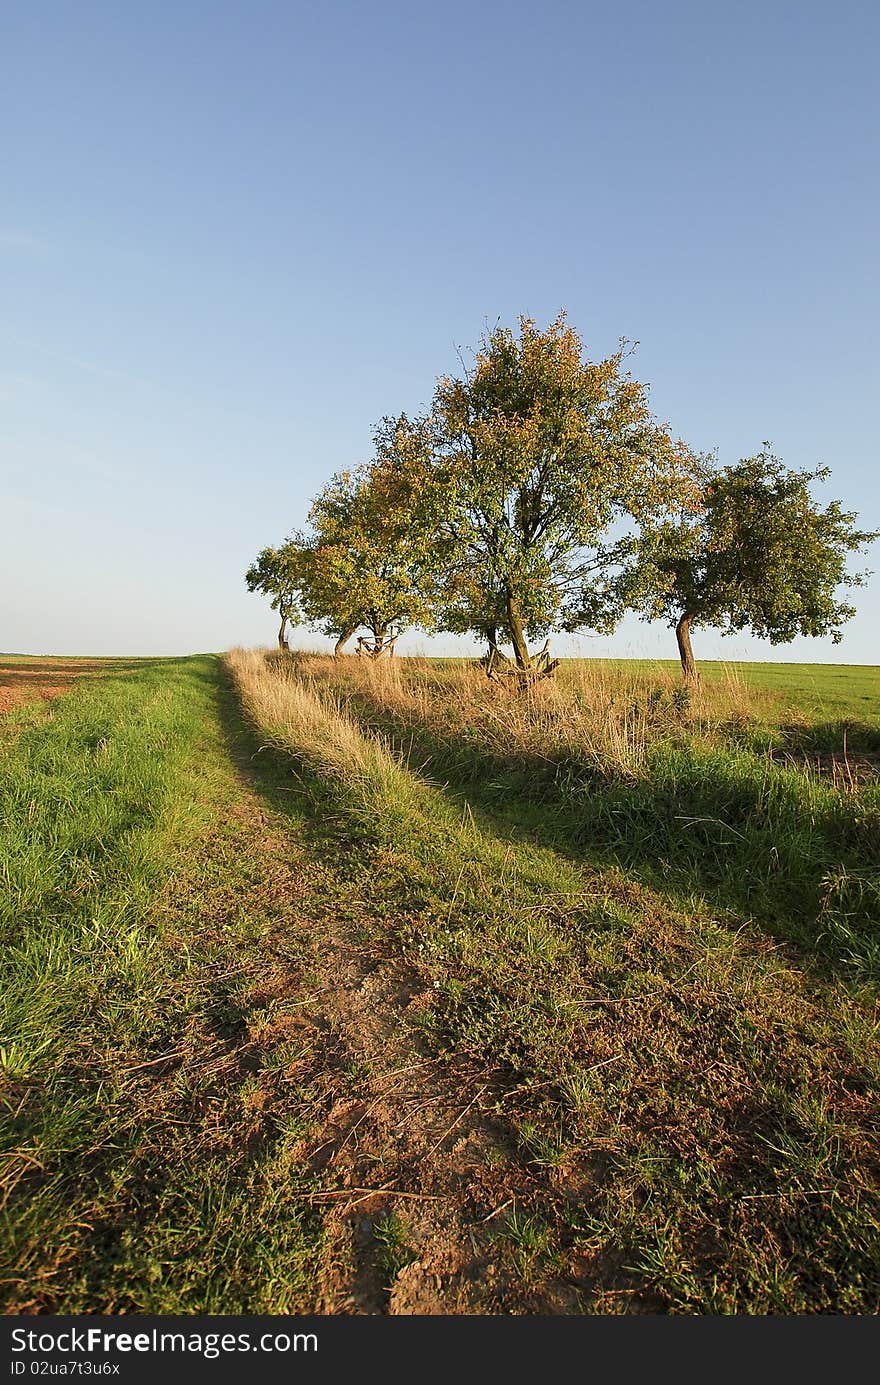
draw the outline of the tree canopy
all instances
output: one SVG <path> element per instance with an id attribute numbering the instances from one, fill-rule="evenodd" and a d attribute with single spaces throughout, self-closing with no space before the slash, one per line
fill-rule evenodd
<path id="1" fill-rule="evenodd" d="M 692 626 L 712 626 L 727 634 L 746 629 L 773 644 L 788 642 L 798 635 L 842 637 L 841 627 L 855 612 L 853 606 L 840 598 L 840 588 L 862 585 L 866 574 L 846 571 L 847 557 L 879 535 L 855 529 L 856 516 L 835 500 L 823 507 L 811 496 L 811 482 L 827 480 L 829 469 L 791 470 L 767 450 L 710 474 L 703 483 L 699 509 L 648 531 L 641 537 L 638 564 L 632 569 L 627 600 L 649 619 L 662 618 L 676 628 L 682 665 L 688 679 L 697 674 L 689 636 Z"/>
<path id="2" fill-rule="evenodd" d="M 250 589 L 264 591 L 281 615 L 279 642 L 284 646 L 287 623 L 305 622 L 336 640 L 336 653 L 361 628 L 357 651 L 376 656 L 389 651 L 406 626 L 479 635 L 489 643 L 488 671 L 497 667 L 499 642 L 512 642 L 519 680 L 549 669 L 546 645 L 536 668 L 528 643 L 555 631 L 610 631 L 626 608 L 675 625 L 685 676 L 696 675 L 690 628 L 714 625 L 726 634 L 746 628 L 775 644 L 803 635 L 830 635 L 836 642 L 853 611 L 839 590 L 861 584 L 864 575 L 847 571 L 847 558 L 878 535 L 855 528 L 856 517 L 835 500 L 823 507 L 811 497 L 810 485 L 828 478 L 828 470 L 792 471 L 767 450 L 720 470 L 712 457 L 697 455 L 650 411 L 647 387 L 626 370 L 631 347 L 623 340 L 612 355 L 594 362 L 563 312 L 544 330 L 528 317 L 486 332 L 469 368 L 438 380 L 429 409 L 419 416 L 387 416 L 376 426 L 372 461 L 332 476 L 311 505 L 308 530 L 262 551 L 245 576 Z"/>
<path id="3" fill-rule="evenodd" d="M 305 558 L 305 547 L 301 540 L 292 538 L 279 548 L 265 547 L 248 570 L 245 579 L 249 591 L 259 591 L 270 597 L 271 608 L 278 611 L 281 619 L 278 635 L 279 648 L 286 648 L 286 631 L 288 624 L 295 625 L 301 621 L 300 595 L 304 584 Z"/>
<path id="4" fill-rule="evenodd" d="M 374 657 L 391 650 L 402 628 L 418 623 L 428 628 L 433 624 L 432 583 L 425 558 L 430 537 L 413 520 L 413 485 L 389 430 L 377 429 L 377 454 L 373 463 L 338 472 L 321 490 L 309 510 L 310 534 L 295 533 L 278 548 L 265 548 L 245 576 L 249 589 L 265 591 L 287 620 L 304 622 L 335 640 L 337 654 L 360 627 L 369 631 L 369 638 L 361 637 L 360 648 Z M 278 642 L 283 643 L 284 620 Z"/>
<path id="5" fill-rule="evenodd" d="M 309 519 L 315 534 L 311 541 L 311 573 L 301 596 L 306 617 L 315 625 L 325 620 L 326 634 L 367 628 L 372 638 L 364 643 L 365 651 L 377 656 L 406 627 L 417 623 L 429 628 L 433 623 L 429 573 L 425 558 L 429 538 L 413 521 L 411 484 L 393 447 L 384 444 L 381 429 L 377 431 L 377 455 L 372 464 L 336 474 L 313 502 Z"/>
<path id="6" fill-rule="evenodd" d="M 434 566 L 443 573 L 445 598 L 437 620 L 441 628 L 510 638 L 519 668 L 529 668 L 528 638 L 538 638 L 553 629 L 609 628 L 614 618 L 607 575 L 610 567 L 625 560 L 633 544 L 631 525 L 650 522 L 692 496 L 694 460 L 688 448 L 651 415 L 646 388 L 625 371 L 626 342 L 609 358 L 595 363 L 586 358 L 581 340 L 562 314 L 544 331 L 528 318 L 519 318 L 518 331 L 499 326 L 485 336 L 472 368 L 461 377 L 440 379 L 428 417 L 410 426 L 410 444 L 425 459 L 424 503 L 434 508 Z"/>

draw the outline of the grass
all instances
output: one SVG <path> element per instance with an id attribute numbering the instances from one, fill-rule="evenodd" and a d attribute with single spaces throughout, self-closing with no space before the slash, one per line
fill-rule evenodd
<path id="1" fill-rule="evenodd" d="M 250 993 L 269 965 L 263 939 L 275 908 L 262 864 L 234 811 L 239 792 L 217 722 L 218 661 L 209 657 L 174 661 L 149 660 L 119 677 L 79 689 L 49 707 L 18 710 L 19 736 L 0 744 L 2 1000 L 3 1200 L 0 1260 L 7 1311 L 290 1312 L 309 1304 L 321 1231 L 285 1162 L 283 1142 L 262 1127 L 253 1093 L 271 1079 L 272 1046 L 259 1043 L 260 1012 Z"/>
<path id="2" fill-rule="evenodd" d="M 880 731 L 880 666 L 862 665 L 700 660 L 698 665 L 701 678 L 710 695 L 736 689 L 745 692 L 750 713 L 770 727 L 784 725 L 793 718 L 816 724 L 861 726 L 870 731 Z M 678 660 L 597 659 L 562 659 L 558 679 L 569 687 L 606 679 L 620 687 L 636 683 L 679 687 L 682 677 Z M 405 661 L 430 666 L 455 677 L 470 666 L 470 661 L 455 659 Z"/>
<path id="3" fill-rule="evenodd" d="M 613 862 L 641 881 L 682 901 L 696 896 L 735 916 L 737 926 L 756 921 L 857 985 L 880 981 L 880 872 L 880 786 L 873 766 L 839 753 L 825 771 L 786 753 L 777 758 L 766 740 L 768 705 L 736 677 L 689 695 L 678 682 L 637 667 L 621 675 L 605 666 L 569 669 L 560 684 L 540 684 L 526 697 L 512 697 L 471 671 L 402 660 L 394 667 L 306 659 L 300 670 L 415 764 L 454 789 L 514 839 L 531 838 L 598 865 Z"/>
<path id="4" fill-rule="evenodd" d="M 835 664 L 761 663 L 742 662 L 731 665 L 701 664 L 705 677 L 714 681 L 735 671 L 750 688 L 769 694 L 780 714 L 788 710 L 799 712 L 814 723 L 852 722 L 880 731 L 880 667 Z"/>
<path id="5" fill-rule="evenodd" d="M 349 680 L 395 678 L 347 664 L 344 678 L 314 660 L 264 664 L 258 655 L 235 654 L 230 661 L 245 706 L 268 742 L 287 751 L 328 832 L 341 831 L 359 847 L 349 867 L 359 898 L 368 900 L 375 922 L 426 976 L 435 999 L 421 1018 L 428 1041 L 449 1055 L 467 1056 L 493 1077 L 496 1101 L 517 1124 L 522 1153 L 545 1178 L 534 1206 L 517 1209 L 506 1235 L 524 1274 L 563 1273 L 579 1285 L 583 1311 L 754 1312 L 876 1311 L 880 1303 L 880 1197 L 877 1186 L 877 1018 L 861 993 L 804 969 L 757 927 L 734 926 L 705 900 L 682 901 L 632 882 L 619 867 L 591 865 L 541 843 L 514 839 L 409 766 L 401 747 L 359 722 Z M 451 673 L 440 670 L 448 710 Z"/>
<path id="6" fill-rule="evenodd" d="M 373 1235 L 377 1246 L 379 1263 L 383 1274 L 383 1286 L 386 1292 L 390 1292 L 396 1278 L 407 1266 L 417 1259 L 417 1255 L 410 1244 L 410 1234 L 405 1221 L 398 1213 L 390 1212 L 379 1218 L 374 1224 Z"/>

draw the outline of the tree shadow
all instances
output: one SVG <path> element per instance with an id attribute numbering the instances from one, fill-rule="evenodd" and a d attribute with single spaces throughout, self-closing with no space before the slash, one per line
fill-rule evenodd
<path id="1" fill-rule="evenodd" d="M 294 819 L 305 843 L 321 853 L 322 859 L 340 879 L 349 879 L 362 871 L 371 843 L 364 833 L 349 829 L 338 816 L 329 817 L 320 811 L 321 782 L 289 751 L 277 749 L 265 741 L 243 708 L 231 677 L 220 658 L 213 678 L 216 710 L 226 752 L 241 783 L 259 796 L 271 810 L 286 818 Z"/>
<path id="2" fill-rule="evenodd" d="M 377 700 L 356 692 L 348 704 L 366 727 L 384 737 L 398 754 L 460 804 L 465 799 L 480 826 L 492 833 L 550 848 L 574 862 L 601 868 L 616 867 L 674 902 L 699 896 L 713 909 L 732 916 L 735 925 L 752 924 L 793 950 L 798 966 L 807 962 L 823 975 L 852 982 L 880 984 L 880 878 L 880 814 L 877 802 L 855 813 L 845 792 L 832 797 L 821 812 L 802 800 L 796 772 L 768 798 L 764 774 L 766 762 L 755 756 L 754 774 L 742 774 L 742 755 L 726 769 L 723 755 L 712 761 L 711 772 L 695 762 L 688 771 L 659 778 L 618 776 L 575 754 L 552 759 L 539 754 L 503 753 L 455 733 L 399 721 Z"/>

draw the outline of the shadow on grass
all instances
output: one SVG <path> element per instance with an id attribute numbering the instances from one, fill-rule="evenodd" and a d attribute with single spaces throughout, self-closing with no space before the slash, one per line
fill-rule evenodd
<path id="1" fill-rule="evenodd" d="M 383 705 L 359 693 L 348 704 L 366 727 L 382 735 L 410 765 L 481 815 L 485 831 L 546 846 L 579 863 L 602 867 L 617 865 L 640 882 L 671 897 L 703 896 L 710 906 L 757 925 L 778 940 L 795 947 L 799 964 L 809 961 L 825 975 L 880 985 L 880 785 L 855 798 L 791 770 L 787 773 L 747 749 L 719 750 L 704 760 L 689 757 L 686 747 L 661 752 L 646 777 L 632 778 L 605 771 L 583 757 L 500 754 L 451 730 L 448 734 L 396 720 Z"/>
<path id="2" fill-rule="evenodd" d="M 827 977 L 876 986 L 880 981 L 880 888 L 875 867 L 880 848 L 880 804 L 854 812 L 851 799 L 823 791 L 823 812 L 803 800 L 797 774 L 780 774 L 743 749 L 728 764 L 723 751 L 707 766 L 680 760 L 667 766 L 665 776 L 633 780 L 606 774 L 584 761 L 495 754 L 477 743 L 396 722 L 382 706 L 360 695 L 349 704 L 367 728 L 384 736 L 414 770 L 425 775 L 458 807 L 466 800 L 480 828 L 489 835 L 544 846 L 579 864 L 601 869 L 616 866 L 676 904 L 698 895 L 734 925 L 753 924 L 790 948 L 793 961 Z M 217 706 L 230 754 L 243 775 L 274 810 L 300 818 L 310 841 L 344 870 L 362 869 L 369 842 L 341 818 L 321 816 L 319 783 L 288 754 L 266 746 L 244 715 L 228 675 L 220 666 Z M 772 769 L 776 793 L 768 796 L 764 775 Z"/>
<path id="3" fill-rule="evenodd" d="M 305 843 L 321 853 L 321 858 L 340 879 L 350 878 L 363 870 L 365 855 L 370 852 L 370 841 L 363 832 L 357 832 L 337 814 L 329 816 L 320 812 L 321 783 L 290 751 L 276 749 L 267 743 L 243 710 L 232 680 L 221 658 L 214 678 L 218 718 L 227 752 L 241 780 L 275 812 L 295 820 Z"/>
<path id="4" fill-rule="evenodd" d="M 780 724 L 777 735 L 772 737 L 781 750 L 806 756 L 818 754 L 832 756 L 839 760 L 850 756 L 865 757 L 875 763 L 875 771 L 880 772 L 880 766 L 876 762 L 880 754 L 880 728 L 865 722 L 843 719 L 809 724 L 791 723 Z"/>

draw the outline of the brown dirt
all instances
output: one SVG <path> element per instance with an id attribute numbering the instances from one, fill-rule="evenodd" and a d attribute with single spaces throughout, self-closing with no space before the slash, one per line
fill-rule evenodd
<path id="1" fill-rule="evenodd" d="M 105 659 L 18 658 L 14 660 L 0 660 L 0 717 L 23 704 L 43 699 L 51 699 L 67 692 L 79 680 L 101 678 L 125 672 L 134 661 Z"/>

